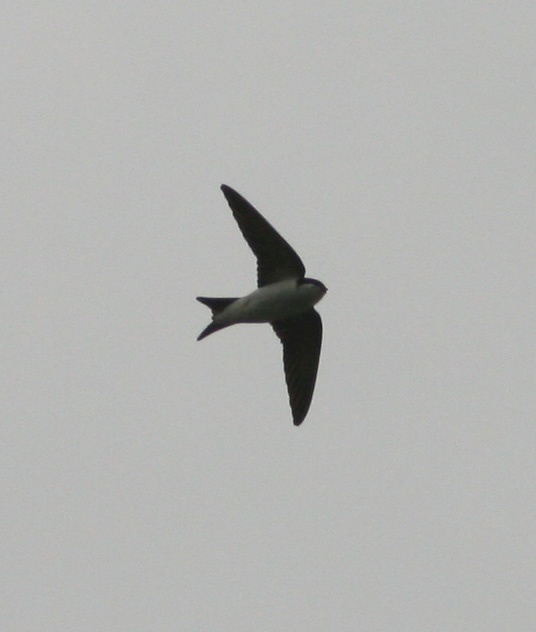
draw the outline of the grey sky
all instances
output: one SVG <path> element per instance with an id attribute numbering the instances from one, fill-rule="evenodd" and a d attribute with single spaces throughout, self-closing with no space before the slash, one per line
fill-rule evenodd
<path id="1" fill-rule="evenodd" d="M 293 2 L 232 2 L 19 2 L 5 6 L 0 27 L 2 172 L 0 227 L 2 274 L 1 471 L 2 629 L 20 632 L 217 630 L 528 631 L 536 627 L 536 481 L 534 275 L 536 141 L 534 87 L 536 13 L 531 2 Z M 323 281 L 330 291 L 318 307 L 324 322 L 324 345 L 315 398 L 303 427 L 292 426 L 278 340 L 268 326 L 237 326 L 196 343 L 209 315 L 195 295 L 243 295 L 255 287 L 255 263 L 218 188 L 225 181 L 260 209 L 304 259 L 308 274 Z"/>

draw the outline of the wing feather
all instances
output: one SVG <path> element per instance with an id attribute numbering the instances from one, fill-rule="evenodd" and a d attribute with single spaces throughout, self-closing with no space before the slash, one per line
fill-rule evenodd
<path id="1" fill-rule="evenodd" d="M 289 399 L 295 425 L 300 425 L 307 415 L 312 399 L 318 370 L 322 339 L 322 323 L 319 313 L 312 309 L 297 317 L 271 323 L 283 346 L 283 355 L 285 374 Z"/>
<path id="2" fill-rule="evenodd" d="M 282 280 L 293 278 L 302 279 L 305 274 L 305 268 L 300 258 L 294 250 L 260 213 L 249 202 L 233 189 L 226 185 L 222 185 L 221 189 L 232 211 L 234 217 L 244 237 L 257 259 L 258 287 L 265 286 Z"/>

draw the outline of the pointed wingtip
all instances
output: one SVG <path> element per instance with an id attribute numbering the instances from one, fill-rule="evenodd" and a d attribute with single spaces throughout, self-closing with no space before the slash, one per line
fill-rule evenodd
<path id="1" fill-rule="evenodd" d="M 225 184 L 221 184 L 220 188 L 226 199 L 227 199 L 234 194 L 236 194 L 236 191 L 229 186 Z"/>

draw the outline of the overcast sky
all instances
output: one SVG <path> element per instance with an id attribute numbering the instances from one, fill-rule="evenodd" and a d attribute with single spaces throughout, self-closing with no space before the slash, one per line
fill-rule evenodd
<path id="1" fill-rule="evenodd" d="M 7 3 L 2 12 L 0 246 L 1 270 L 1 465 L 2 630 L 19 632 L 172 631 L 527 631 L 536 629 L 536 526 L 535 249 L 536 199 L 535 12 L 533 2 L 248 2 L 92 1 Z M 221 182 L 233 186 L 261 210 L 304 259 L 308 275 L 322 280 L 330 290 L 318 307 L 324 323 L 324 344 L 315 396 L 308 417 L 300 428 L 292 426 L 278 340 L 268 325 L 239 325 L 196 343 L 211 314 L 194 296 L 238 296 L 256 288 L 255 262 L 219 189 Z"/>

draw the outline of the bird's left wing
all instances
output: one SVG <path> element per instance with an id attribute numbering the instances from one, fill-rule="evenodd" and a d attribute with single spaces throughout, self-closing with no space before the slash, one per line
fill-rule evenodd
<path id="1" fill-rule="evenodd" d="M 296 317 L 270 323 L 283 344 L 283 355 L 285 374 L 290 404 L 295 425 L 301 425 L 309 409 L 313 395 L 318 369 L 322 340 L 322 322 L 319 314 L 314 309 L 310 310 Z"/>

